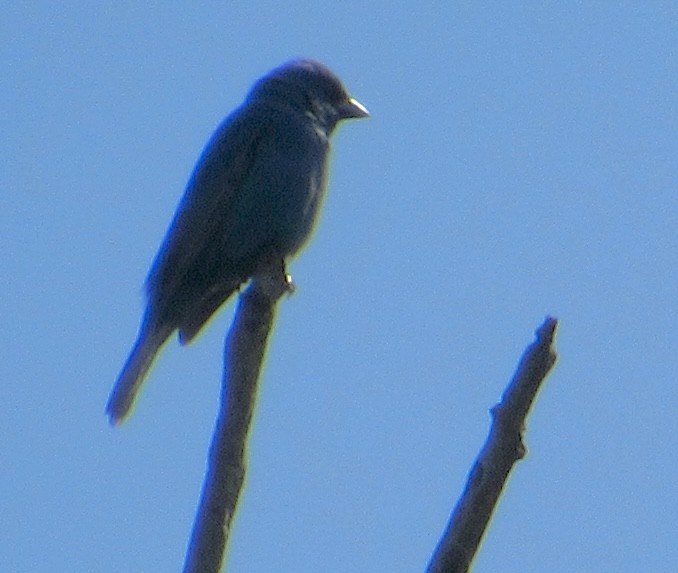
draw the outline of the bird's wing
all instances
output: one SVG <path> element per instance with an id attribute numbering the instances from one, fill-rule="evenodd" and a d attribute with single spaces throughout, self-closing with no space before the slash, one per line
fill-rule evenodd
<path id="1" fill-rule="evenodd" d="M 234 113 L 221 124 L 208 143 L 196 166 L 168 231 L 151 268 L 145 285 L 150 305 L 154 306 L 161 321 L 166 309 L 166 305 L 175 303 L 174 297 L 185 281 L 188 273 L 197 271 L 196 262 L 215 241 L 215 237 L 228 235 L 233 222 L 233 207 L 239 193 L 257 161 L 258 149 L 270 139 L 271 125 L 245 108 Z"/>

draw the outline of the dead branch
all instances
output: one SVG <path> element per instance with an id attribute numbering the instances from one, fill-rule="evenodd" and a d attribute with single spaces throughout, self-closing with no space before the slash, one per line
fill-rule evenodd
<path id="1" fill-rule="evenodd" d="M 543 381 L 556 361 L 556 352 L 552 349 L 557 319 L 548 317 L 536 333 L 536 340 L 524 352 L 513 378 L 507 387 L 499 403 L 492 408 L 491 412 L 493 420 L 488 437 L 470 472 L 465 489 L 452 513 L 444 534 L 439 542 L 427 569 L 428 573 L 460 573 L 468 571 L 509 474 L 514 464 L 525 455 L 526 450 L 522 440 L 526 417 Z"/>
<path id="2" fill-rule="evenodd" d="M 253 280 L 250 286 L 241 296 L 234 321 L 226 337 L 224 357 L 224 370 L 220 408 L 209 452 L 208 467 L 184 565 L 184 573 L 216 573 L 220 571 L 240 493 L 246 474 L 246 440 L 256 401 L 257 383 L 275 313 L 276 303 L 283 294 L 292 290 L 292 284 L 289 276 L 280 274 L 280 266 L 269 270 Z"/>

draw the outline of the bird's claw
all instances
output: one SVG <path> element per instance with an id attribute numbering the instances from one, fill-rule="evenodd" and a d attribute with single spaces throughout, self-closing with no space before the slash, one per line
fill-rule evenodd
<path id="1" fill-rule="evenodd" d="M 283 281 L 287 290 L 288 294 L 293 294 L 296 290 L 296 283 L 295 283 L 290 273 L 284 272 L 283 275 Z"/>

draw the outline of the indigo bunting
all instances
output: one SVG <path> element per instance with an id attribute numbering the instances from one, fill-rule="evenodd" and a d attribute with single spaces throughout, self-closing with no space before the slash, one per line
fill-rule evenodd
<path id="1" fill-rule="evenodd" d="M 369 116 L 367 109 L 349 94 L 337 76 L 318 61 L 303 59 L 289 62 L 275 69 L 256 82 L 242 105 L 223 121 L 207 144 L 193 171 L 182 199 L 145 282 L 146 308 L 136 341 L 111 393 L 106 410 L 112 424 L 120 423 L 128 414 L 139 389 L 159 349 L 176 330 L 181 345 L 192 341 L 205 324 L 226 300 L 265 265 L 278 260 L 284 273 L 286 261 L 303 246 L 312 230 L 326 186 L 329 138 L 340 120 Z"/>

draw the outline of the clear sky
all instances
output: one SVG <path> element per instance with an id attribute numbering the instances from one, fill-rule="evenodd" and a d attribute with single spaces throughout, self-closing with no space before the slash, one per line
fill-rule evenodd
<path id="1" fill-rule="evenodd" d="M 105 401 L 135 336 L 142 309 L 141 285 L 202 147 L 219 121 L 241 101 L 254 79 L 291 57 L 310 55 L 328 64 L 372 113 L 372 119 L 343 124 L 335 138 L 329 195 L 313 242 L 290 267 L 299 289 L 280 305 L 249 445 L 249 472 L 232 539 L 229 572 L 406 572 L 423 571 L 489 427 L 488 410 L 498 399 L 521 353 L 546 315 L 559 317 L 558 364 L 542 390 L 527 426 L 528 457 L 515 468 L 477 559 L 474 572 L 673 572 L 678 570 L 678 333 L 678 4 L 674 2 L 264 2 L 190 3 L 4 3 L 0 20 L 0 272 L 0 516 L 0 570 L 4 572 L 180 571 L 201 485 L 219 393 L 224 335 L 233 313 L 231 303 L 187 349 L 168 343 L 127 425 L 111 430 L 103 413 Z"/>

